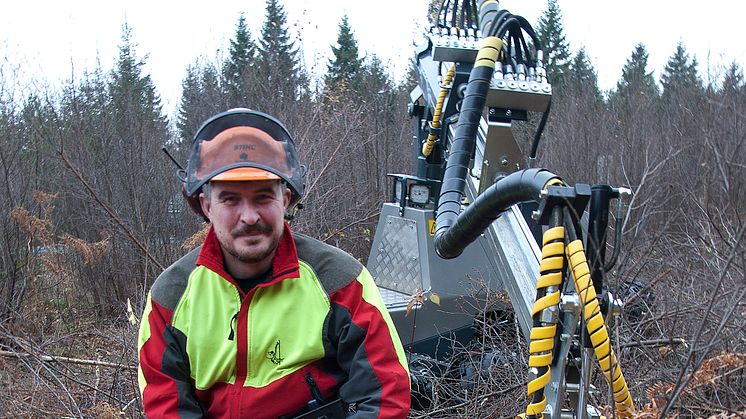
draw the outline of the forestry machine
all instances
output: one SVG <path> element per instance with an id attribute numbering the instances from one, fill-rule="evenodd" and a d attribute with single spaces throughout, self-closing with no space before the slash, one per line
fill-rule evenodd
<path id="1" fill-rule="evenodd" d="M 408 111 L 414 122 L 416 175 L 389 174 L 393 183 L 390 201 L 383 205 L 367 265 L 379 287 L 409 357 L 413 388 L 413 406 L 426 404 L 435 379 L 453 373 L 453 357 L 488 328 L 502 323 L 517 324 L 528 345 L 528 407 L 518 416 L 530 418 L 600 418 L 599 410 L 589 403 L 593 365 L 597 362 L 607 381 L 615 415 L 628 418 L 635 408 L 607 332 L 607 320 L 620 312 L 622 303 L 607 291 L 602 278 L 614 263 L 616 253 L 606 258 L 606 234 L 612 200 L 620 222 L 622 199 L 631 191 L 606 185 L 566 184 L 557 174 L 534 166 L 538 144 L 550 109 L 552 90 L 544 68 L 542 46 L 526 19 L 500 8 L 496 0 L 444 0 L 424 44 L 416 49 L 415 61 L 418 84 L 412 92 Z M 527 121 L 530 112 L 541 114 L 531 148 L 526 159 L 513 135 L 513 121 Z M 468 355 L 486 368 L 520 358 L 498 347 Z M 455 365 L 463 383 L 480 373 Z M 497 295 L 507 295 L 509 302 L 489 303 Z M 619 227 L 617 223 L 615 249 L 619 248 Z"/>

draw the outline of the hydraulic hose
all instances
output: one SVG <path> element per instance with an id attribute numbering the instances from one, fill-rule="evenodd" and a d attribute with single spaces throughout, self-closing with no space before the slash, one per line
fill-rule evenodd
<path id="1" fill-rule="evenodd" d="M 496 26 L 496 22 L 500 21 L 502 17 L 500 10 L 498 0 L 486 0 L 481 3 L 479 7 L 479 25 L 482 31 L 482 36 L 486 37 L 490 35 L 489 28 Z"/>
<path id="2" fill-rule="evenodd" d="M 444 77 L 432 120 L 432 125 L 433 131 L 430 132 L 426 141 L 422 148 L 422 153 L 426 158 L 430 155 L 434 146 L 435 142 L 438 138 L 438 131 L 441 125 L 442 107 L 448 92 L 450 90 L 449 86 L 455 73 L 455 64 L 452 64 L 450 68 Z"/>
<path id="3" fill-rule="evenodd" d="M 460 196 L 448 202 L 444 202 L 445 193 L 441 193 L 436 222 L 436 228 L 434 242 L 436 251 L 440 257 L 447 259 L 456 258 L 471 243 L 479 237 L 500 214 L 511 206 L 523 202 L 538 200 L 540 191 L 544 189 L 549 185 L 560 182 L 559 178 L 547 170 L 534 168 L 515 172 L 499 180 L 488 188 L 480 195 L 459 215 L 461 207 Z M 447 187 L 452 189 L 465 182 L 463 178 L 457 179 L 449 178 L 447 169 L 443 184 L 443 190 Z"/>
<path id="4" fill-rule="evenodd" d="M 486 37 L 483 41 L 469 79 L 462 103 L 457 125 L 443 178 L 436 219 L 436 237 L 442 235 L 455 221 L 461 210 L 461 203 L 470 161 L 475 146 L 476 136 L 490 83 L 494 70 L 495 62 L 502 47 L 502 40 L 495 37 Z M 454 253 L 450 252 L 439 253 L 441 257 L 450 258 L 457 256 L 459 251 L 449 257 L 443 255 Z"/>
<path id="5" fill-rule="evenodd" d="M 612 390 L 615 405 L 621 417 L 632 417 L 635 409 L 628 387 L 615 354 L 611 346 L 607 329 L 599 306 L 595 289 L 591 280 L 590 271 L 583 248 L 582 241 L 576 239 L 568 245 L 566 250 L 571 269 L 571 275 L 575 284 L 575 287 L 583 306 L 583 315 L 595 354 L 604 375 Z"/>
<path id="6" fill-rule="evenodd" d="M 533 325 L 530 333 L 529 358 L 529 369 L 536 369 L 533 375 L 535 376 L 528 384 L 527 390 L 529 402 L 524 418 L 543 418 L 543 412 L 546 406 L 546 397 L 543 392 L 551 377 L 551 366 L 556 330 L 556 317 L 544 318 L 543 314 L 546 309 L 558 306 L 560 301 L 560 290 L 564 267 L 564 227 L 557 226 L 549 229 L 543 234 L 542 257 L 539 270 L 540 276 L 537 282 L 537 295 L 532 311 Z"/>

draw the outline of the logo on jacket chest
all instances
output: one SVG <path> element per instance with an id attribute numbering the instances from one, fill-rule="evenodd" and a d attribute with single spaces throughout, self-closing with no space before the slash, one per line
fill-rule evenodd
<path id="1" fill-rule="evenodd" d="M 281 353 L 281 343 L 279 339 L 275 344 L 274 349 L 267 351 L 266 358 L 270 360 L 273 364 L 278 365 L 284 360 Z"/>

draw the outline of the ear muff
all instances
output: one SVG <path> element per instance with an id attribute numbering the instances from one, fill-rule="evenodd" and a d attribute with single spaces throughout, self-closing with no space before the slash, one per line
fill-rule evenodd
<path id="1" fill-rule="evenodd" d="M 182 194 L 186 200 L 193 212 L 201 216 L 205 222 L 209 222 L 209 220 L 203 212 L 201 208 L 201 204 L 199 199 L 199 195 L 201 190 L 194 194 L 190 196 L 187 192 L 185 184 L 182 183 Z"/>

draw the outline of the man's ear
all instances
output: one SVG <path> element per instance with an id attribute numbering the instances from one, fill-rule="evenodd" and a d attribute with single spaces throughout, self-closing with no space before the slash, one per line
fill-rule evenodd
<path id="1" fill-rule="evenodd" d="M 283 204 L 285 209 L 287 209 L 289 205 L 292 194 L 292 193 L 290 189 L 291 188 L 285 187 L 283 193 Z"/>
<path id="2" fill-rule="evenodd" d="M 209 219 L 210 215 L 210 202 L 207 198 L 204 193 L 201 192 L 199 195 L 199 200 L 200 206 L 205 217 Z"/>

